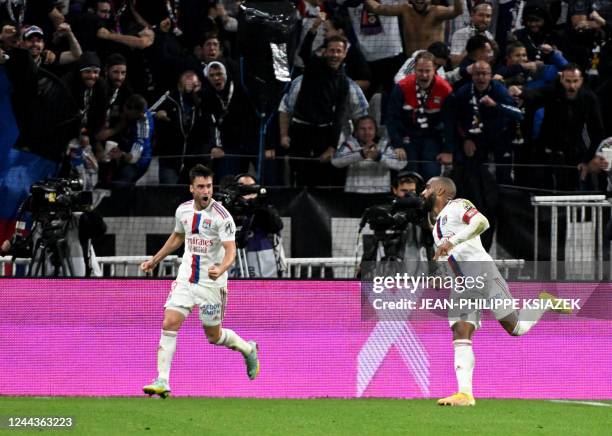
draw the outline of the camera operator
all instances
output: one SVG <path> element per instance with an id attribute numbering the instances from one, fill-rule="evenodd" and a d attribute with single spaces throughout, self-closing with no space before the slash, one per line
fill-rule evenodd
<path id="1" fill-rule="evenodd" d="M 92 199 L 91 192 L 82 192 L 83 182 L 79 179 L 47 179 L 32 185 L 28 196 L 19 209 L 15 233 L 10 241 L 6 240 L 0 245 L 0 255 L 11 255 L 15 258 L 31 258 L 28 276 L 79 276 L 102 275 L 96 260 L 91 240 L 103 235 L 107 228 L 102 218 L 98 213 L 91 210 Z"/>
<path id="2" fill-rule="evenodd" d="M 375 235 L 363 235 L 363 254 L 358 275 L 360 275 L 364 262 L 396 262 L 403 264 L 405 272 L 414 274 L 419 272 L 420 264 L 428 259 L 428 249 L 432 247 L 428 231 L 423 231 L 426 215 L 423 208 L 423 203 L 419 196 L 419 192 L 424 188 L 423 178 L 417 172 L 402 171 L 395 178 L 391 187 L 392 197 L 389 203 L 370 207 L 364 211 L 360 227 L 362 228 L 367 223 Z"/>
<path id="3" fill-rule="evenodd" d="M 255 177 L 246 173 L 235 176 L 232 183 L 225 187 L 216 197 L 217 201 L 221 201 L 234 217 L 237 228 L 236 243 L 238 250 L 236 264 L 233 275 L 241 277 L 278 277 L 285 269 L 285 257 L 280 234 L 283 227 L 283 223 L 276 209 L 267 203 L 266 190 L 257 184 Z"/>

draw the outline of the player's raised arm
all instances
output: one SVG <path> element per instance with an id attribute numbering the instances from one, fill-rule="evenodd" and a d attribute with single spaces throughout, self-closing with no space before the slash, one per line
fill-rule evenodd
<path id="1" fill-rule="evenodd" d="M 471 206 L 463 215 L 462 220 L 468 225 L 461 229 L 458 233 L 449 238 L 449 242 L 456 246 L 461 243 L 478 236 L 488 229 L 490 227 L 488 219 L 475 208 Z"/>
<path id="2" fill-rule="evenodd" d="M 184 243 L 185 235 L 184 233 L 173 232 L 168 239 L 164 245 L 151 259 L 144 262 L 140 265 L 141 270 L 145 272 L 145 273 L 150 272 L 167 256 L 175 251 Z"/>

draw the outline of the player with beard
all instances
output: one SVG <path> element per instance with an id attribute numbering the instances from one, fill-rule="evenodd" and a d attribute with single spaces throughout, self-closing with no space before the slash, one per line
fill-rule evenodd
<path id="1" fill-rule="evenodd" d="M 403 36 L 405 53 L 412 53 L 417 50 L 426 48 L 435 42 L 444 40 L 444 21 L 452 19 L 462 14 L 463 10 L 463 4 L 461 0 L 454 0 L 452 6 L 431 5 L 431 0 L 411 0 L 410 3 L 404 3 L 396 5 L 383 5 L 375 0 L 365 0 L 364 5 L 367 10 L 378 15 L 389 16 L 401 16 L 402 20 L 404 36 Z"/>
<path id="2" fill-rule="evenodd" d="M 484 249 L 479 236 L 490 227 L 488 221 L 467 199 L 455 199 L 456 187 L 451 179 L 443 177 L 434 177 L 428 181 L 421 195 L 430 214 L 434 239 L 435 253 L 434 260 L 447 262 L 455 277 L 480 279 L 484 286 L 467 287 L 464 291 L 457 288 L 452 290 L 449 299 L 458 305 L 461 299 L 495 301 L 512 299 L 508 286 L 489 254 Z M 448 397 L 438 400 L 438 405 L 461 406 L 475 406 L 472 388 L 472 377 L 475 361 L 472 345 L 473 334 L 480 326 L 481 310 L 465 308 L 449 309 L 449 323 L 453 333 L 454 363 L 458 386 L 458 392 Z M 501 307 L 491 310 L 506 332 L 513 336 L 521 336 L 535 326 L 546 310 L 550 309 L 560 313 L 572 313 L 566 309 L 552 309 L 558 300 L 548 292 L 541 292 L 539 297 L 542 302 L 539 308 L 516 310 L 512 307 Z"/>
<path id="3" fill-rule="evenodd" d="M 170 294 L 166 302 L 161 336 L 157 355 L 158 377 L 150 384 L 143 387 L 144 393 L 165 398 L 170 394 L 169 377 L 172 359 L 175 351 L 178 332 L 184 321 L 195 305 L 199 305 L 199 315 L 209 343 L 238 351 L 244 356 L 249 379 L 254 380 L 259 372 L 259 364 L 256 342 L 244 340 L 232 330 L 221 327 L 227 303 L 227 271 L 234 262 L 236 251 L 235 239 L 236 227 L 232 217 L 224 207 L 213 199 L 213 172 L 199 163 L 190 170 L 190 190 L 194 199 L 181 204 L 176 210 L 174 231 L 163 246 L 153 258 L 140 264 L 143 272 L 151 272 L 168 255 L 173 253 L 185 242 L 185 249 L 182 262 L 176 279 L 172 285 Z"/>

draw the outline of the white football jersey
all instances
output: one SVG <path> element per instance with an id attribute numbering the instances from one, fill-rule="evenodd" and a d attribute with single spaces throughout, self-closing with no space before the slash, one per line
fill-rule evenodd
<path id="1" fill-rule="evenodd" d="M 202 284 L 213 284 L 217 286 L 225 287 L 227 282 L 227 271 L 214 281 L 208 275 L 208 267 L 217 264 L 221 264 L 225 251 L 222 242 L 227 241 L 234 241 L 236 229 L 233 219 L 227 210 L 219 203 L 213 199 L 207 208 L 201 211 L 195 211 L 193 199 L 181 204 L 176 211 L 174 232 L 185 234 L 185 248 L 183 257 L 176 280 Z"/>
<path id="2" fill-rule="evenodd" d="M 453 236 L 458 233 L 469 224 L 471 219 L 479 212 L 469 200 L 463 199 L 455 199 L 447 203 L 438 216 L 433 230 L 434 242 L 436 248 Z M 453 247 L 449 256 L 450 263 L 454 260 L 459 261 L 492 261 L 491 257 L 484 248 L 479 235 Z"/>

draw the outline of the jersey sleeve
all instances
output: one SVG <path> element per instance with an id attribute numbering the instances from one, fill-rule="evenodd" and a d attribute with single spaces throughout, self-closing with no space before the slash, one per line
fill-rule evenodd
<path id="1" fill-rule="evenodd" d="M 222 242 L 229 241 L 234 241 L 235 239 L 236 227 L 234 222 L 231 216 L 220 221 L 219 222 L 219 227 L 218 232 L 219 238 Z"/>
<path id="2" fill-rule="evenodd" d="M 183 234 L 185 233 L 185 230 L 181 222 L 179 210 L 178 208 L 175 213 L 175 220 L 174 233 L 178 233 Z"/>
<path id="3" fill-rule="evenodd" d="M 469 224 L 472 218 L 479 213 L 479 212 L 472 203 L 468 200 L 461 200 L 460 207 L 461 221 L 465 223 L 465 224 Z"/>

